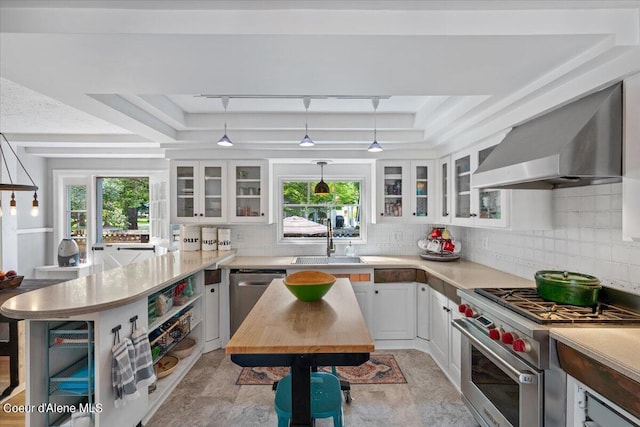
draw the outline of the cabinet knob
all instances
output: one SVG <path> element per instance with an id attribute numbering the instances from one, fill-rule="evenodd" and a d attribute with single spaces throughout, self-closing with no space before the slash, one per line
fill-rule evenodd
<path id="1" fill-rule="evenodd" d="M 470 217 L 475 217 L 478 215 L 474 213 L 472 213 L 471 212 Z"/>
<path id="2" fill-rule="evenodd" d="M 384 213 L 380 213 L 380 216 L 384 216 Z"/>
<path id="3" fill-rule="evenodd" d="M 445 306 L 442 307 L 443 311 L 448 311 L 448 308 Z"/>
<path id="4" fill-rule="evenodd" d="M 201 217 L 205 215 L 202 213 L 199 214 Z"/>
<path id="5" fill-rule="evenodd" d="M 375 294 L 378 294 L 380 292 L 377 290 L 375 290 Z"/>
<path id="6" fill-rule="evenodd" d="M 424 286 L 423 288 L 422 286 L 421 291 L 425 292 L 426 290 Z"/>
<path id="7" fill-rule="evenodd" d="M 441 216 L 445 217 L 449 216 L 449 213 L 447 212 L 445 213 Z"/>
<path id="8" fill-rule="evenodd" d="M 261 216 L 264 216 L 266 214 L 262 213 L 261 212 Z"/>
<path id="9" fill-rule="evenodd" d="M 196 213 L 194 213 L 193 216 L 196 217 L 199 215 Z"/>
<path id="10" fill-rule="evenodd" d="M 412 213 L 413 216 L 417 216 L 416 215 L 415 211 L 414 213 Z"/>
<path id="11" fill-rule="evenodd" d="M 215 293 L 215 288 L 211 288 L 210 291 L 210 293 Z"/>

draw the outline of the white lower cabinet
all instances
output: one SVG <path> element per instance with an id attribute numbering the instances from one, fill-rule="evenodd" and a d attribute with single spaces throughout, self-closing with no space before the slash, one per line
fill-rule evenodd
<path id="1" fill-rule="evenodd" d="M 459 390 L 460 386 L 461 340 L 460 334 L 451 325 L 452 320 L 460 317 L 458 312 L 456 303 L 434 289 L 430 289 L 430 323 L 429 321 L 431 355 L 436 362 Z"/>
<path id="2" fill-rule="evenodd" d="M 205 335 L 205 341 L 207 344 L 220 338 L 220 320 L 219 315 L 220 287 L 219 283 L 205 286 L 204 304 L 205 306 L 205 327 L 204 331 Z"/>
<path id="3" fill-rule="evenodd" d="M 374 285 L 373 306 L 374 319 L 373 320 L 373 336 L 374 340 L 400 339 L 415 339 L 415 331 L 416 317 L 415 310 L 416 286 L 415 282 L 402 283 L 378 283 Z"/>
<path id="4" fill-rule="evenodd" d="M 428 284 L 422 283 L 417 283 L 416 309 L 417 337 L 426 340 L 430 339 L 429 323 L 430 303 L 430 288 Z"/>
<path id="5" fill-rule="evenodd" d="M 352 282 L 352 286 L 366 324 L 370 331 L 372 330 L 372 313 L 371 313 L 373 305 L 373 287 L 371 283 Z"/>

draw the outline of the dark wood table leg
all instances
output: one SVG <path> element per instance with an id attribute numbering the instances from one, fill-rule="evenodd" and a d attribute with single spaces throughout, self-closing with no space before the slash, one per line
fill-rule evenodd
<path id="1" fill-rule="evenodd" d="M 0 398 L 10 395 L 14 388 L 19 385 L 19 367 L 18 322 L 16 321 L 9 321 L 9 342 L 5 345 L 8 350 L 6 354 L 2 352 L 3 355 L 9 355 L 10 385 L 0 393 Z"/>
<path id="2" fill-rule="evenodd" d="M 310 394 L 311 386 L 311 380 L 310 382 L 312 361 L 310 355 L 296 355 L 291 366 L 292 386 L 292 415 L 290 427 L 310 427 L 313 425 L 311 415 L 311 398 Z"/>

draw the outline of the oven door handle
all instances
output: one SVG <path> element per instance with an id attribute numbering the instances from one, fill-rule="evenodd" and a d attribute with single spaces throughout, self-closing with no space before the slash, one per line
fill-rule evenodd
<path id="1" fill-rule="evenodd" d="M 486 354 L 498 362 L 516 378 L 519 383 L 524 384 L 537 384 L 537 375 L 527 371 L 520 371 L 512 366 L 499 355 L 482 342 L 477 339 L 464 322 L 464 320 L 452 320 L 452 325 L 457 329 L 475 346 L 482 350 Z"/>

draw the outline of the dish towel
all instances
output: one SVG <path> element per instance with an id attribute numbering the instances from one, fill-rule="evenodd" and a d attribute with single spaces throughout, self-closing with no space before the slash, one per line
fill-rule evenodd
<path id="1" fill-rule="evenodd" d="M 153 367 L 153 362 L 150 343 L 147 332 L 144 328 L 138 328 L 132 332 L 131 338 L 135 354 L 135 369 L 134 369 L 136 381 L 139 386 L 147 386 L 156 381 L 156 378 Z"/>
<path id="2" fill-rule="evenodd" d="M 137 388 L 135 377 L 135 352 L 132 341 L 128 338 L 126 338 L 115 344 L 112 348 L 113 357 L 112 366 L 112 384 L 115 397 L 114 403 L 116 408 L 126 405 L 126 401 L 137 399 L 140 395 Z"/>

